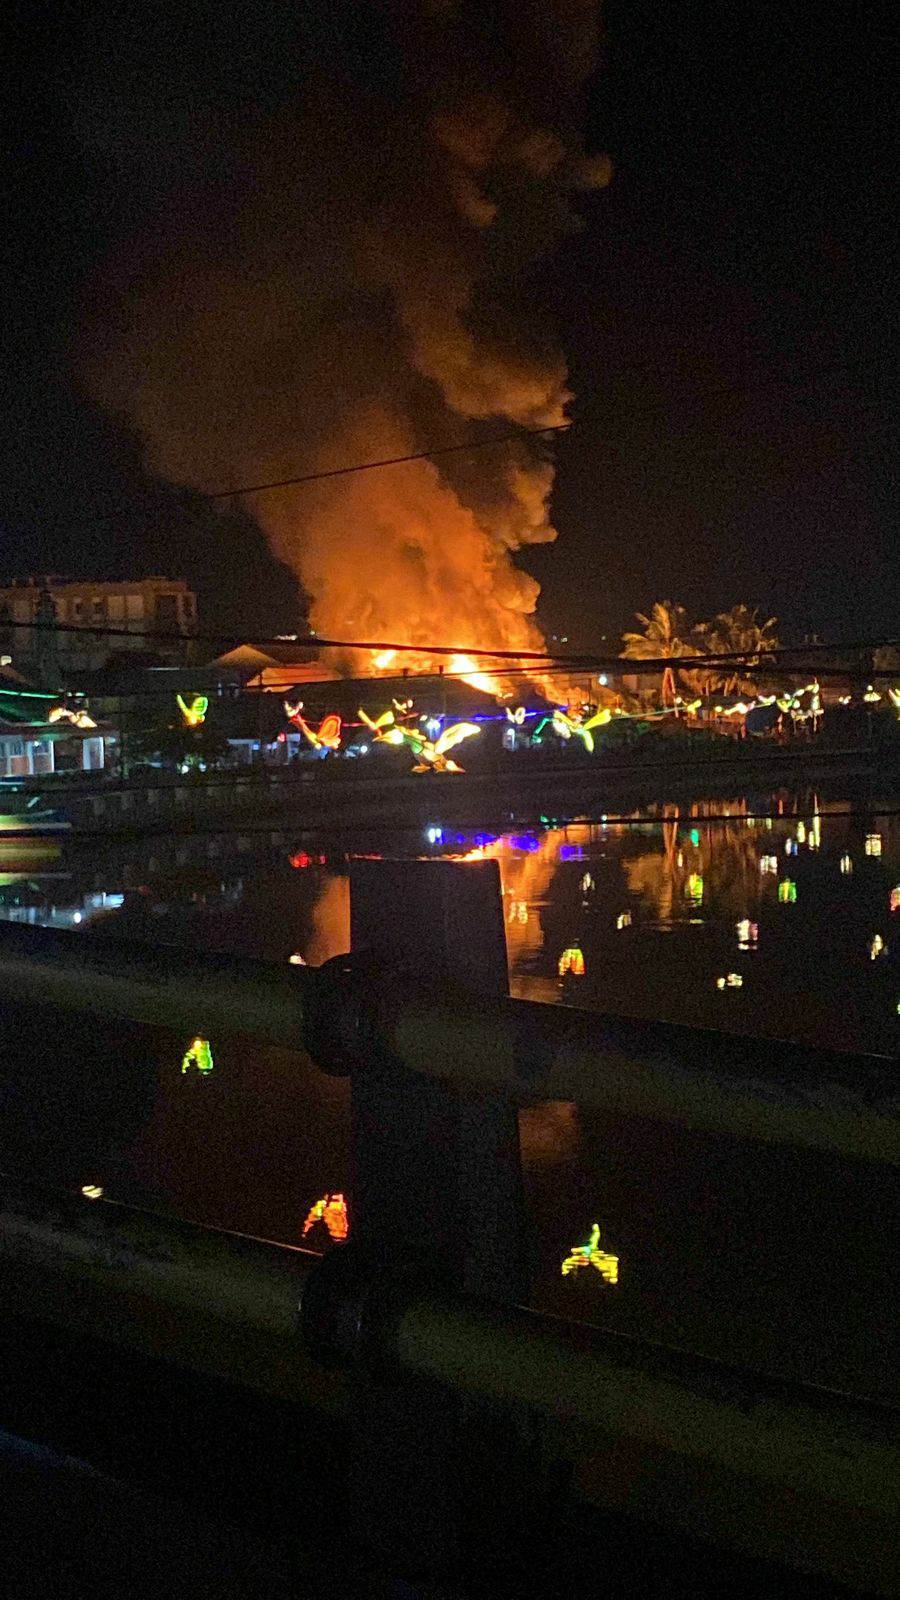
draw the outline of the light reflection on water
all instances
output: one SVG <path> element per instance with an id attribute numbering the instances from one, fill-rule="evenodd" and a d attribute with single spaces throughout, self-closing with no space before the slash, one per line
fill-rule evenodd
<path id="1" fill-rule="evenodd" d="M 348 857 L 374 854 L 498 860 L 512 991 L 523 997 L 895 1055 L 898 1036 L 898 897 L 900 830 L 889 805 L 862 810 L 780 798 L 705 802 L 627 820 L 543 824 L 502 833 L 440 828 L 336 837 L 223 835 L 107 845 L 84 854 L 69 842 L 54 846 L 54 859 L 3 860 L 0 914 L 25 923 L 103 929 L 120 936 L 317 963 L 348 948 Z M 884 1173 L 812 1153 L 753 1145 L 551 1103 L 523 1110 L 520 1125 L 534 1235 L 534 1300 L 547 1308 L 770 1368 L 884 1395 L 894 1382 L 890 1345 L 896 1312 L 886 1213 L 890 1198 Z M 323 1076 L 299 1057 L 233 1040 L 193 1040 L 158 1029 L 128 1029 L 72 1017 L 49 1023 L 44 1012 L 37 1055 L 34 1016 L 7 1019 L 7 1060 L 0 1074 L 0 1152 L 7 1163 L 214 1223 L 298 1242 L 305 1226 L 324 1240 L 352 1222 L 345 1082 Z M 66 1040 L 56 1057 L 47 1057 L 47 1037 Z M 37 1059 L 53 1061 L 54 1072 L 34 1073 Z"/>

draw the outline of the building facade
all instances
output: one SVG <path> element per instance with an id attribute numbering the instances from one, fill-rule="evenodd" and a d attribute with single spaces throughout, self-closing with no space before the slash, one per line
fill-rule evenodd
<path id="1" fill-rule="evenodd" d="M 75 582 L 54 575 L 18 581 L 0 589 L 0 652 L 9 655 L 15 665 L 33 671 L 52 670 L 53 664 L 66 669 L 96 670 L 112 657 L 129 652 L 149 653 L 176 664 L 184 660 L 197 624 L 196 596 L 183 581 L 154 576 L 131 580 Z M 147 637 L 155 632 L 177 636 L 168 640 Z"/>

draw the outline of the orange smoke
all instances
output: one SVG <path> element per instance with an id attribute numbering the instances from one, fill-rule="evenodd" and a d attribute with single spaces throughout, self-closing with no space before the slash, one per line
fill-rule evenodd
<path id="1" fill-rule="evenodd" d="M 590 0 L 559 6 L 533 0 L 499 11 L 410 0 L 401 29 L 391 25 L 392 7 L 350 7 L 345 24 L 319 36 L 310 60 L 298 60 L 292 91 L 268 122 L 225 134 L 235 146 L 215 150 L 214 171 L 159 212 L 95 285 L 93 316 L 80 367 L 98 398 L 141 428 L 150 468 L 199 489 L 259 483 L 416 453 L 432 445 L 478 443 L 489 433 L 561 426 L 569 399 L 565 359 L 532 316 L 531 269 L 578 226 L 568 195 L 609 181 L 608 163 L 581 155 L 576 124 L 581 84 L 592 64 L 597 8 Z M 540 585 L 516 565 L 515 552 L 555 538 L 549 507 L 554 472 L 546 441 L 531 438 L 246 497 L 248 506 L 309 594 L 312 625 L 332 638 L 458 645 L 463 653 L 543 646 L 534 613 Z M 369 68 L 373 30 L 390 93 L 373 95 Z M 371 671 L 371 652 L 348 656 L 345 667 Z M 224 196 L 215 188 L 226 168 L 231 175 Z M 470 682 L 490 676 L 478 662 Z"/>

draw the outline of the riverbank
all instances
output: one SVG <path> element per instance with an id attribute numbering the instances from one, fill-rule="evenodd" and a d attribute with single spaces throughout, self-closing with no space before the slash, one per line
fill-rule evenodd
<path id="1" fill-rule="evenodd" d="M 63 830 L 81 835 L 187 833 L 246 823 L 309 827 L 365 822 L 418 825 L 440 820 L 463 823 L 467 818 L 596 815 L 614 808 L 627 809 L 653 802 L 679 802 L 701 790 L 711 797 L 783 787 L 831 788 L 851 785 L 856 793 L 868 787 L 882 796 L 900 781 L 900 751 L 883 748 L 832 750 L 819 746 L 741 747 L 733 753 L 650 760 L 634 757 L 535 765 L 523 762 L 463 773 L 396 773 L 348 763 L 182 776 L 160 773 L 158 779 L 96 780 L 67 785 L 34 781 L 8 789 L 0 799 L 7 839 Z"/>

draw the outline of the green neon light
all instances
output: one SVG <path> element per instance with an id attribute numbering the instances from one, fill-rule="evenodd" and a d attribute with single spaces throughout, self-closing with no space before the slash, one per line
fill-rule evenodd
<path id="1" fill-rule="evenodd" d="M 193 1064 L 197 1070 L 202 1076 L 211 1073 L 214 1069 L 214 1063 L 209 1041 L 203 1038 L 195 1037 L 185 1052 L 181 1064 L 181 1075 L 186 1075 Z"/>

